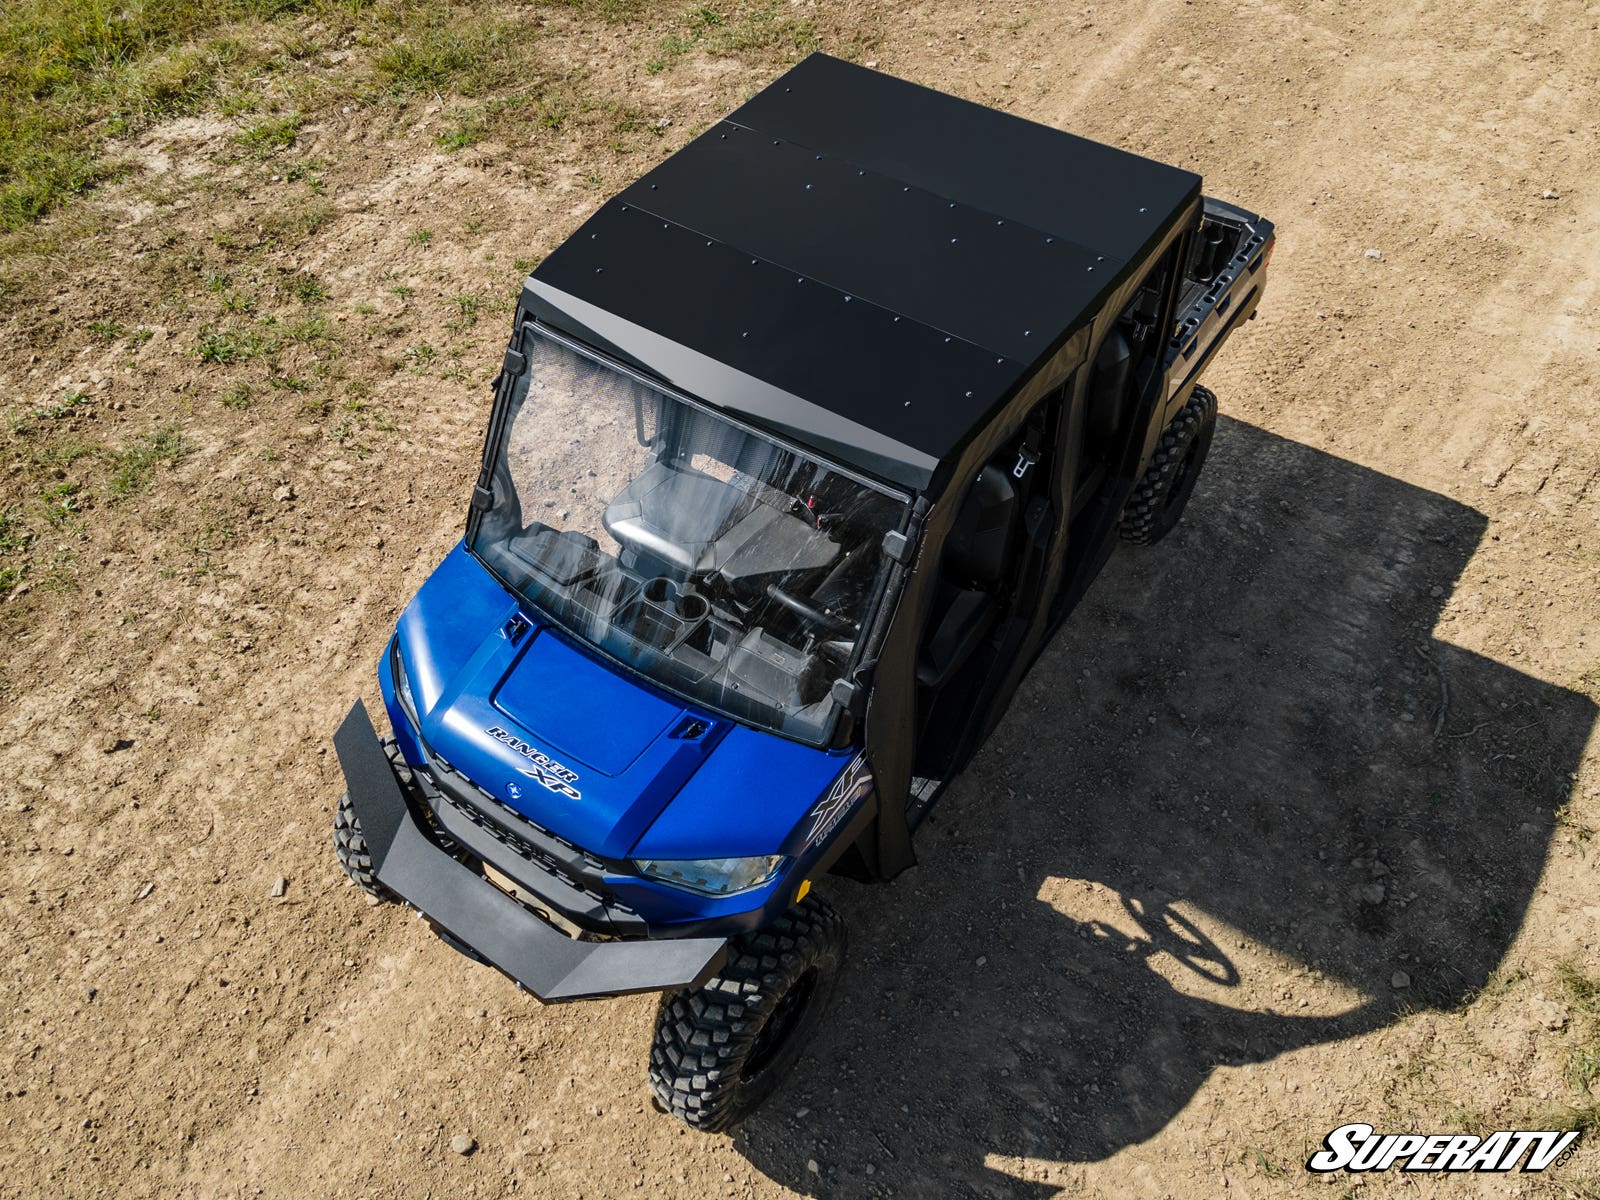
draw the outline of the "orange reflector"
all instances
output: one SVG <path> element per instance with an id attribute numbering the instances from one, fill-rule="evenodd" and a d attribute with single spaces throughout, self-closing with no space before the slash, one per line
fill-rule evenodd
<path id="1" fill-rule="evenodd" d="M 797 890 L 795 897 L 795 903 L 799 903 L 811 891 L 811 881 L 808 879 L 803 881 Z"/>

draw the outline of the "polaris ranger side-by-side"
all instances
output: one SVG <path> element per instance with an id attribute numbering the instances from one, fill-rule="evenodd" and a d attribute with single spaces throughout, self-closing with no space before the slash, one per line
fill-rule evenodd
<path id="1" fill-rule="evenodd" d="M 648 1079 L 659 1104 L 698 1129 L 722 1129 L 748 1113 L 774 1086 L 819 1020 L 845 952 L 843 923 L 812 887 L 826 873 L 883 881 L 913 865 L 913 831 L 1002 716 L 1022 677 L 1121 540 L 1151 544 L 1178 522 L 1212 439 L 1217 403 L 1197 378 L 1224 338 L 1258 306 L 1274 237 L 1268 221 L 1201 196 L 1198 176 L 815 54 L 601 208 L 524 281 L 463 537 L 406 608 L 378 668 L 392 739 L 381 741 L 359 702 L 334 737 L 348 787 L 334 823 L 338 859 L 362 889 L 413 906 L 448 943 L 546 1001 L 662 990 Z"/>

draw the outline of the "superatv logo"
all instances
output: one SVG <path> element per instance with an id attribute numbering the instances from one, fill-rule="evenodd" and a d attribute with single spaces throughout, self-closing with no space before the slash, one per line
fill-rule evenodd
<path id="1" fill-rule="evenodd" d="M 1522 1172 L 1540 1173 L 1568 1152 L 1580 1136 L 1578 1132 L 1540 1131 L 1499 1131 L 1484 1137 L 1461 1134 L 1377 1134 L 1371 1124 L 1351 1123 L 1336 1128 L 1323 1140 L 1323 1149 L 1312 1155 L 1305 1165 L 1310 1172 L 1325 1173 L 1340 1170 L 1355 1172 L 1386 1171 L 1392 1168 L 1408 1172 L 1483 1173 L 1507 1173 L 1519 1167 Z"/>
<path id="2" fill-rule="evenodd" d="M 574 785 L 580 776 L 502 728 L 496 726 L 485 730 L 489 735 L 523 756 L 531 764 L 524 772 L 548 790 L 573 800 L 582 800 L 582 794 Z"/>

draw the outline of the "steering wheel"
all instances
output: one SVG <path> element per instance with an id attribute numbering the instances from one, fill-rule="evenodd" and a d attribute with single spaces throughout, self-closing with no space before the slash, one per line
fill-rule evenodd
<path id="1" fill-rule="evenodd" d="M 858 632 L 851 622 L 816 607 L 807 601 L 795 596 L 774 583 L 766 587 L 766 595 L 805 621 L 826 631 L 853 637 Z"/>

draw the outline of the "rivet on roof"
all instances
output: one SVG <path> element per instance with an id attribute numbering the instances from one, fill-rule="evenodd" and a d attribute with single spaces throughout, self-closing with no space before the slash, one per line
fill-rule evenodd
<path id="1" fill-rule="evenodd" d="M 1053 244 L 1055 239 L 1052 237 L 1046 237 L 1044 242 L 1048 245 Z"/>
<path id="2" fill-rule="evenodd" d="M 950 238 L 950 244 L 955 245 L 953 244 L 958 244 L 958 238 Z"/>

